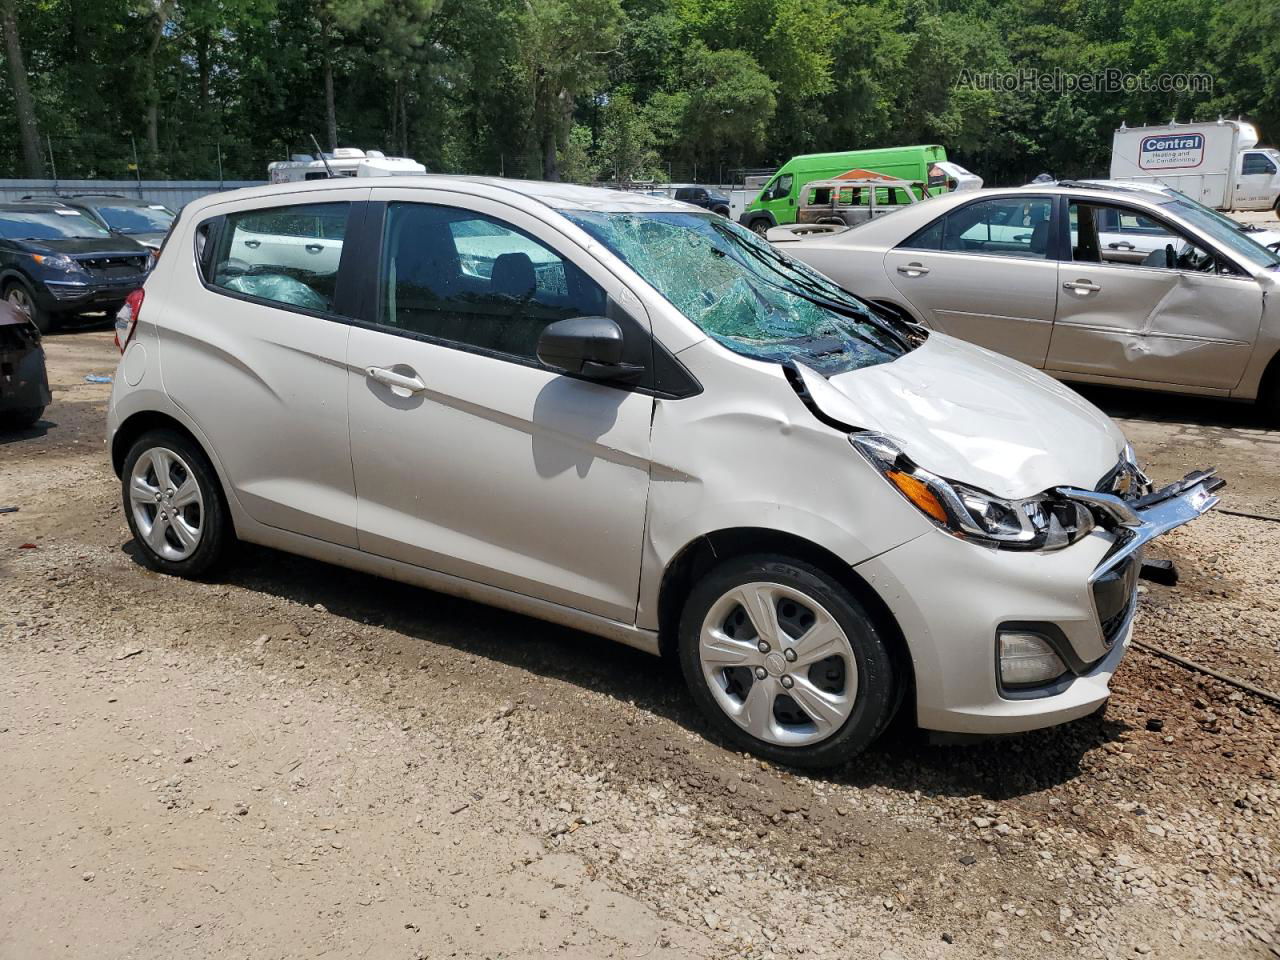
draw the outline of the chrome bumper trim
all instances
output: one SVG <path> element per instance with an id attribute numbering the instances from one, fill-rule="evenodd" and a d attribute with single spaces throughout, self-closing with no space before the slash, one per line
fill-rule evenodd
<path id="1" fill-rule="evenodd" d="M 1134 500 L 1126 500 L 1116 495 L 1073 488 L 1058 488 L 1057 493 L 1088 505 L 1097 513 L 1105 514 L 1115 525 L 1117 545 L 1091 574 L 1088 582 L 1090 587 L 1103 575 L 1123 562 L 1151 541 L 1199 517 L 1215 506 L 1220 499 L 1216 492 L 1226 485 L 1213 468 L 1190 473 L 1182 479 Z"/>

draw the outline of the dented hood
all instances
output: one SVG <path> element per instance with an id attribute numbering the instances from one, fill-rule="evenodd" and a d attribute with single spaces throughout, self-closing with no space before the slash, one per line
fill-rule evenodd
<path id="1" fill-rule="evenodd" d="M 932 333 L 923 345 L 892 362 L 843 373 L 827 379 L 805 367 L 800 367 L 802 378 L 818 410 L 837 421 L 891 435 L 920 466 L 942 476 L 976 486 L 1005 499 L 1029 496 L 1056 486 L 1070 485 L 1092 489 L 1121 457 L 1126 440 L 1110 418 L 1072 390 L 1029 366 L 945 335 Z"/>

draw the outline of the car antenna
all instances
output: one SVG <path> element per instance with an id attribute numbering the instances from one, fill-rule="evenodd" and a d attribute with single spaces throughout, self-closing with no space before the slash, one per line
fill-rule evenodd
<path id="1" fill-rule="evenodd" d="M 318 142 L 313 133 L 310 137 L 319 158 L 324 166 L 327 178 L 335 178 L 336 175 L 330 165 L 326 156 L 319 146 Z"/>

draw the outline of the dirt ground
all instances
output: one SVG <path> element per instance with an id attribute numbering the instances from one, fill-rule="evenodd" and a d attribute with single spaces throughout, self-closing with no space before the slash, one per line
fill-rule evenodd
<path id="1" fill-rule="evenodd" d="M 0 439 L 0 504 L 21 507 L 0 524 L 0 957 L 189 958 L 683 958 L 1280 957 L 1280 712 L 1265 701 L 1136 649 L 1125 659 L 1106 713 L 1055 730 L 966 746 L 934 746 L 908 729 L 896 730 L 848 770 L 806 777 L 728 750 L 710 738 L 671 666 L 619 646 L 531 620 L 266 550 L 244 547 L 221 581 L 193 584 L 149 573 L 135 558 L 101 440 L 108 388 L 83 379 L 115 367 L 110 333 L 99 328 L 46 339 L 55 400 L 37 429 Z M 1280 523 L 1216 513 L 1166 539 L 1184 577 L 1178 587 L 1144 586 L 1137 637 L 1271 689 L 1280 689 Z M 1239 405 L 1099 390 L 1089 395 L 1118 417 L 1160 481 L 1215 462 L 1230 482 L 1224 507 L 1280 517 L 1280 436 Z"/>

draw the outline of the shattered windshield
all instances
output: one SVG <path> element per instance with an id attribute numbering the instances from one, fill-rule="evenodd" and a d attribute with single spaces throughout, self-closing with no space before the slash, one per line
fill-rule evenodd
<path id="1" fill-rule="evenodd" d="M 811 269 L 787 257 L 749 231 L 715 214 L 566 211 L 565 215 L 616 254 L 703 331 L 728 348 L 753 358 L 775 362 L 798 360 L 827 376 L 891 361 L 911 349 L 919 335 L 898 322 L 882 316 Z"/>

